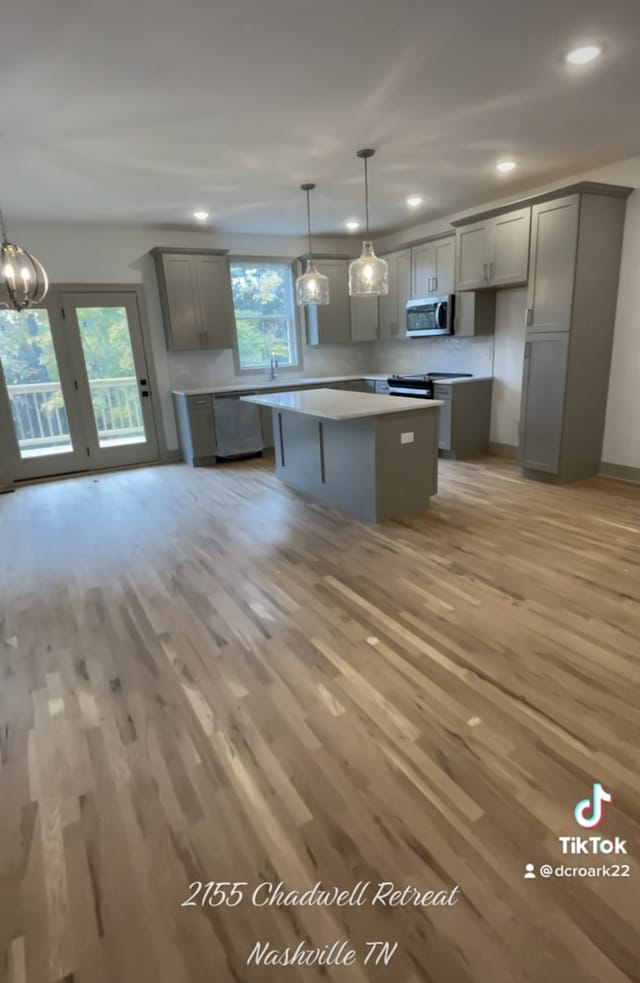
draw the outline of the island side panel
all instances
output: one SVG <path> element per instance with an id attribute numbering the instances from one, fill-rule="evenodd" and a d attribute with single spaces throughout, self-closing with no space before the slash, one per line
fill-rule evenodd
<path id="1" fill-rule="evenodd" d="M 439 406 L 428 410 L 410 411 L 375 417 L 376 453 L 376 522 L 402 515 L 418 514 L 427 510 L 431 496 L 437 494 L 438 480 Z"/>
<path id="2" fill-rule="evenodd" d="M 306 493 L 323 504 L 342 509 L 368 521 L 375 521 L 375 426 L 372 418 L 338 421 L 327 420 L 274 408 L 273 415 L 277 475 L 288 485 Z"/>

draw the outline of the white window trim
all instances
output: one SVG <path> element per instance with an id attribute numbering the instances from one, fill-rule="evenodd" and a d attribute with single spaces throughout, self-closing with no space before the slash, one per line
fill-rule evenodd
<path id="1" fill-rule="evenodd" d="M 301 329 L 301 320 L 300 309 L 295 302 L 295 278 L 297 274 L 297 262 L 289 257 L 269 256 L 234 256 L 228 258 L 229 266 L 238 265 L 280 265 L 287 266 L 290 272 L 289 287 L 289 293 L 292 309 L 293 329 L 297 356 L 296 365 L 278 366 L 278 375 L 287 373 L 295 373 L 300 374 L 303 370 L 303 333 Z M 233 352 L 235 372 L 239 376 L 254 376 L 258 374 L 269 373 L 270 369 L 269 365 L 264 366 L 242 367 L 240 361 L 237 328 L 235 321 L 235 305 L 234 307 L 234 337 Z M 265 315 L 266 318 L 277 318 L 283 315 Z"/>

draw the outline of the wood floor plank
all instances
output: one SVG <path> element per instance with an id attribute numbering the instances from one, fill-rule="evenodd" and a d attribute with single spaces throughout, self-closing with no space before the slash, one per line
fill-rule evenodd
<path id="1" fill-rule="evenodd" d="M 440 491 L 427 514 L 371 526 L 306 500 L 278 482 L 267 459 L 205 469 L 170 466 L 35 485 L 0 499 L 0 979 L 13 983 L 201 983 L 257 983 L 261 981 L 391 983 L 634 983 L 640 979 L 640 799 L 640 489 L 600 479 L 563 488 L 526 481 L 508 461 L 440 462 Z M 614 794 L 596 834 L 625 841 L 628 855 L 562 855 L 558 837 L 590 835 L 573 820 L 573 808 L 595 781 Z M 247 962 L 255 945 L 320 947 L 343 939 L 359 953 L 354 966 L 263 966 Z M 282 882 L 286 891 L 366 886 L 363 906 L 251 904 L 253 889 Z M 458 888 L 457 903 L 440 907 L 370 905 L 380 881 L 424 891 Z M 523 878 L 525 863 L 594 867 L 629 863 L 631 877 Z M 238 907 L 201 903 L 208 882 L 246 882 Z M 390 965 L 365 963 L 366 942 L 398 942 Z M 201 881 L 196 907 L 182 905 Z"/>

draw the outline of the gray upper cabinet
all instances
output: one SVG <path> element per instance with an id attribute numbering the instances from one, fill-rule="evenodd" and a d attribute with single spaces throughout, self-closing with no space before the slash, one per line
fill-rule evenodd
<path id="1" fill-rule="evenodd" d="M 523 284 L 527 282 L 529 267 L 529 254 L 531 219 L 531 207 L 527 207 L 499 216 L 492 220 L 492 257 L 489 261 L 489 284 L 496 287 Z"/>
<path id="2" fill-rule="evenodd" d="M 487 286 L 488 258 L 490 250 L 490 227 L 489 222 L 485 221 L 466 226 L 459 230 L 456 237 L 457 253 L 457 291 L 473 290 Z"/>
<path id="3" fill-rule="evenodd" d="M 615 194 L 581 193 L 533 205 L 533 230 L 520 427 L 520 458 L 526 474 L 544 474 L 562 482 L 589 478 L 598 472 L 601 457 L 626 201 L 621 192 Z"/>
<path id="4" fill-rule="evenodd" d="M 155 260 L 167 345 L 169 349 L 175 351 L 228 349 L 233 347 L 234 317 L 229 268 L 225 253 L 218 251 L 201 251 L 157 248 L 152 251 Z"/>
<path id="5" fill-rule="evenodd" d="M 457 256 L 457 291 L 526 284 L 528 276 L 530 231 L 531 227 L 531 207 L 525 208 L 460 227 L 456 236 Z"/>
<path id="6" fill-rule="evenodd" d="M 495 329 L 495 318 L 496 296 L 495 291 L 467 291 L 457 293 L 455 301 L 454 332 L 456 337 L 470 337 L 493 334 Z"/>
<path id="7" fill-rule="evenodd" d="M 329 278 L 330 301 L 328 305 L 310 305 L 305 308 L 308 343 L 312 345 L 348 343 L 351 339 L 350 329 L 351 317 L 350 299 L 348 292 L 348 262 L 343 259 L 316 259 L 316 266 L 321 273 Z"/>
<path id="8" fill-rule="evenodd" d="M 384 256 L 389 266 L 389 293 L 379 298 L 379 304 L 380 338 L 384 340 L 392 340 L 406 337 L 406 305 L 412 294 L 412 282 L 411 249 L 403 249 Z"/>
<path id="9" fill-rule="evenodd" d="M 422 298 L 453 293 L 455 288 L 455 235 L 442 239 L 422 244 L 412 249 L 413 276 L 412 293 L 413 298 Z"/>
<path id="10" fill-rule="evenodd" d="M 578 232 L 580 196 L 574 195 L 534 206 L 532 218 L 531 267 L 527 304 L 527 323 L 529 332 L 569 331 L 574 289 L 574 281 Z"/>
<path id="11" fill-rule="evenodd" d="M 368 341 L 377 340 L 379 336 L 379 311 L 378 297 L 350 297 L 350 337 L 352 342 Z"/>

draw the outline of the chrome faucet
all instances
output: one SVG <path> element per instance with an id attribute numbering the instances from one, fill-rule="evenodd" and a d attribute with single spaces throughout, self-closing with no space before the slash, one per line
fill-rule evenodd
<path id="1" fill-rule="evenodd" d="M 272 380 L 276 378 L 278 370 L 278 360 L 274 353 L 272 352 L 270 362 L 270 377 Z"/>

